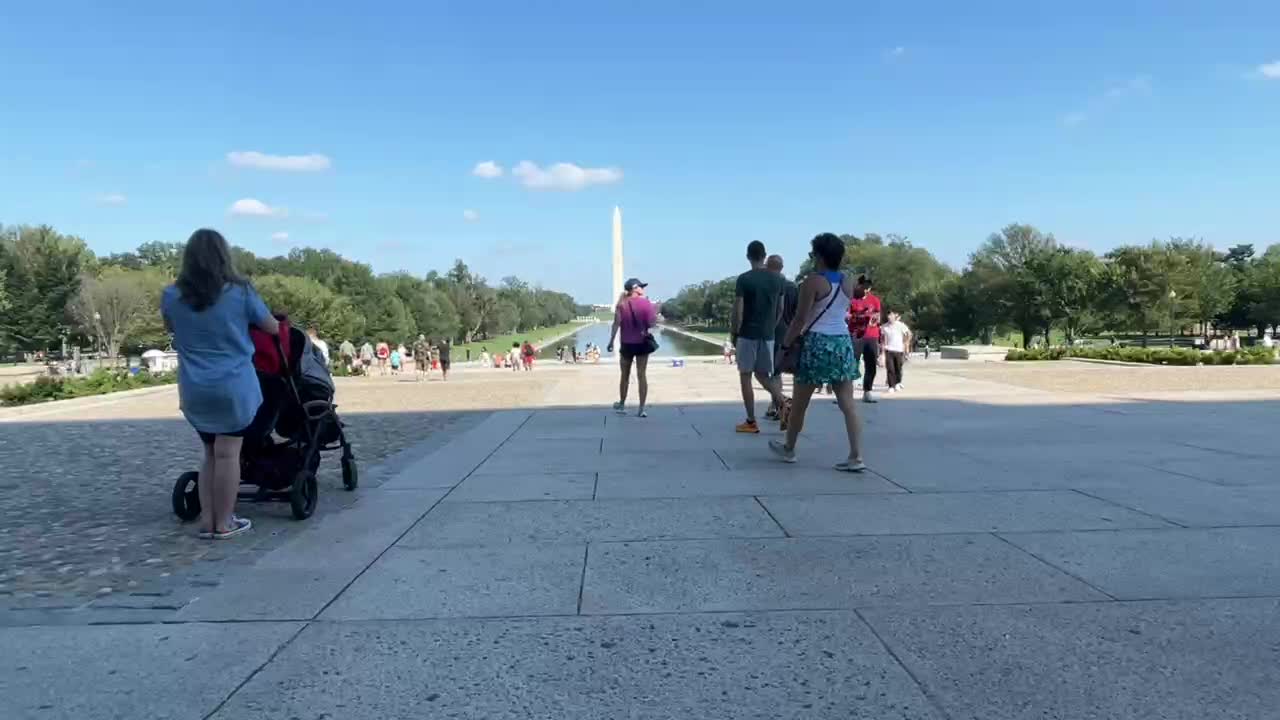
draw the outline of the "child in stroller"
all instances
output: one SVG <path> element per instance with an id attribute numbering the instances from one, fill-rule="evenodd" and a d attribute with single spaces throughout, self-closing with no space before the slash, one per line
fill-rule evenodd
<path id="1" fill-rule="evenodd" d="M 333 402 L 334 384 L 322 356 L 305 333 L 291 326 L 285 316 L 277 316 L 280 326 L 280 336 L 273 336 L 252 327 L 250 332 L 255 348 L 253 360 L 262 391 L 263 401 L 245 438 L 241 452 L 241 486 L 254 485 L 255 491 L 240 490 L 240 499 L 289 501 L 295 519 L 306 519 L 313 513 L 318 499 L 316 473 L 322 452 L 343 449 L 341 463 L 344 488 L 350 492 L 359 485 L 356 461 Z M 172 495 L 173 511 L 183 521 L 194 521 L 200 514 L 197 471 L 181 474 L 175 483 Z"/>

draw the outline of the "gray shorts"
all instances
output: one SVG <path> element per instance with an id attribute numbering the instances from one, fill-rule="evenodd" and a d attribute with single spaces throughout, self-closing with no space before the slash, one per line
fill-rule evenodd
<path id="1" fill-rule="evenodd" d="M 767 377 L 772 376 L 774 364 L 773 349 L 775 343 L 771 340 L 738 338 L 736 346 L 737 364 L 740 372 L 755 372 Z"/>

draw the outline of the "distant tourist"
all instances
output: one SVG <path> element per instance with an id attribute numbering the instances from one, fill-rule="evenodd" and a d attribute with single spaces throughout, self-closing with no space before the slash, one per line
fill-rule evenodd
<path id="1" fill-rule="evenodd" d="M 781 314 L 781 298 L 785 285 L 782 275 L 765 270 L 766 250 L 764 244 L 757 240 L 747 244 L 747 257 L 751 268 L 737 277 L 735 288 L 735 300 L 731 325 L 731 338 L 735 345 L 742 400 L 746 413 L 746 420 L 735 427 L 738 433 L 760 433 L 756 418 L 752 376 L 764 387 L 771 397 L 771 407 L 781 405 L 780 389 L 773 372 L 773 355 L 775 330 Z"/>
<path id="2" fill-rule="evenodd" d="M 399 347 L 390 350 L 389 361 L 392 375 L 398 375 L 400 372 L 403 359 Z"/>
<path id="3" fill-rule="evenodd" d="M 507 355 L 507 362 L 513 371 L 519 371 L 522 365 L 521 343 L 517 342 L 513 342 L 512 346 Z"/>
<path id="4" fill-rule="evenodd" d="M 864 274 L 859 277 L 848 309 L 849 323 L 848 329 L 853 338 L 856 359 L 861 360 L 863 368 L 863 401 L 870 403 L 877 402 L 872 390 L 878 364 L 883 362 L 880 343 L 880 329 L 882 308 L 880 299 L 872 292 L 872 279 Z"/>
<path id="5" fill-rule="evenodd" d="M 536 354 L 536 350 L 533 345 L 526 340 L 521 347 L 521 352 L 522 360 L 525 371 L 532 371 Z"/>
<path id="6" fill-rule="evenodd" d="M 445 338 L 441 343 L 437 350 L 440 368 L 443 380 L 447 381 L 451 365 L 451 339 Z"/>
<path id="7" fill-rule="evenodd" d="M 556 356 L 558 361 L 562 363 L 564 362 L 565 354 L 565 349 L 563 345 L 557 346 Z"/>
<path id="8" fill-rule="evenodd" d="M 345 365 L 348 371 L 353 370 L 356 359 L 356 349 L 349 339 L 345 339 L 339 346 L 339 354 L 340 362 Z"/>
<path id="9" fill-rule="evenodd" d="M 796 463 L 796 446 L 814 390 L 827 383 L 833 387 L 843 418 L 849 445 L 848 457 L 835 465 L 835 469 L 847 472 L 862 472 L 865 468 L 860 449 L 860 429 L 853 397 L 853 383 L 859 376 L 853 353 L 853 343 L 846 324 L 846 312 L 856 284 L 838 271 L 845 249 L 843 241 L 833 234 L 825 233 L 813 238 L 812 249 L 815 271 L 805 279 L 800 288 L 798 310 L 785 338 L 788 347 L 801 342 L 795 370 L 794 390 L 785 441 L 770 441 L 769 448 L 785 462 Z"/>
<path id="10" fill-rule="evenodd" d="M 330 361 L 330 353 L 328 345 L 325 341 L 319 338 L 318 333 L 318 328 L 313 324 L 308 327 L 307 333 L 312 343 L 320 352 L 323 358 L 325 365 L 329 367 Z"/>
<path id="11" fill-rule="evenodd" d="M 240 453 L 244 437 L 258 438 L 272 430 L 258 414 L 264 400 L 253 363 L 254 346 L 248 330 L 252 325 L 272 335 L 279 335 L 279 324 L 246 279 L 236 272 L 226 240 L 216 231 L 201 228 L 188 239 L 176 283 L 163 289 L 160 308 L 166 329 L 173 333 L 173 345 L 178 355 L 178 391 L 181 411 L 200 437 L 205 452 L 197 483 L 200 502 L 199 537 L 224 539 L 249 531 L 253 523 L 234 514 L 240 481 Z"/>
<path id="12" fill-rule="evenodd" d="M 646 407 L 648 391 L 647 366 L 649 357 L 658 347 L 650 331 L 657 323 L 656 309 L 646 296 L 647 284 L 631 277 L 624 285 L 624 298 L 615 306 L 615 315 L 606 349 L 613 353 L 616 339 L 620 340 L 619 353 L 620 365 L 619 399 L 612 407 L 619 414 L 625 414 L 632 368 L 635 367 L 639 398 L 638 417 L 647 417 Z"/>
<path id="13" fill-rule="evenodd" d="M 881 327 L 881 332 L 888 388 L 889 393 L 901 392 L 904 388 L 902 381 L 904 368 L 909 356 L 906 349 L 910 347 L 912 334 L 910 329 L 901 319 L 900 313 L 891 310 L 888 314 L 888 322 Z"/>
<path id="14" fill-rule="evenodd" d="M 782 277 L 784 285 L 779 300 L 781 304 L 781 311 L 774 335 L 774 348 L 773 377 L 781 397 L 782 387 L 782 348 L 787 330 L 796 313 L 798 304 L 798 288 L 796 284 L 786 279 L 783 274 L 784 264 L 781 255 L 770 255 L 766 261 L 766 269 Z M 772 400 L 765 417 L 774 420 L 779 419 L 780 406 L 777 400 Z"/>
<path id="15" fill-rule="evenodd" d="M 730 341 L 726 340 L 722 346 L 724 360 L 726 364 L 732 364 L 733 360 L 733 345 Z"/>
<path id="16" fill-rule="evenodd" d="M 375 353 L 380 375 L 387 375 L 390 348 L 388 343 L 384 341 L 379 341 L 376 346 Z"/>
<path id="17" fill-rule="evenodd" d="M 370 375 L 374 357 L 374 347 L 367 341 L 360 347 L 359 359 L 365 375 Z"/>
<path id="18" fill-rule="evenodd" d="M 482 347 L 479 359 L 480 366 L 483 368 L 488 368 L 492 367 L 493 360 L 489 354 L 486 347 Z"/>
<path id="19" fill-rule="evenodd" d="M 418 381 L 429 379 L 430 357 L 429 345 L 424 334 L 419 334 L 413 345 L 413 357 L 415 368 L 415 379 Z"/>

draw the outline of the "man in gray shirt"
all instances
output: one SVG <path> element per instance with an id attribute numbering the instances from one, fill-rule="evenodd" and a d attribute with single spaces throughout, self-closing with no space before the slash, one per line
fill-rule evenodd
<path id="1" fill-rule="evenodd" d="M 780 402 L 779 384 L 774 375 L 774 339 L 782 308 L 779 300 L 784 288 L 784 280 L 780 274 L 765 269 L 766 251 L 763 242 L 753 240 L 747 247 L 747 258 L 752 268 L 739 276 L 736 281 L 734 310 L 731 322 L 731 338 L 735 344 L 742 396 L 747 419 L 736 427 L 737 432 L 756 434 L 760 431 L 756 421 L 752 380 L 752 374 L 769 393 L 775 406 Z"/>

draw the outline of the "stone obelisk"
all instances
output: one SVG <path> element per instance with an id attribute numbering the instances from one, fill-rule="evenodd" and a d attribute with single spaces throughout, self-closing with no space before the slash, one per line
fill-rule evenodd
<path id="1" fill-rule="evenodd" d="M 624 277 L 622 218 L 620 208 L 615 205 L 612 224 L 612 279 L 613 293 L 610 299 L 610 304 L 615 304 L 623 291 Z"/>

